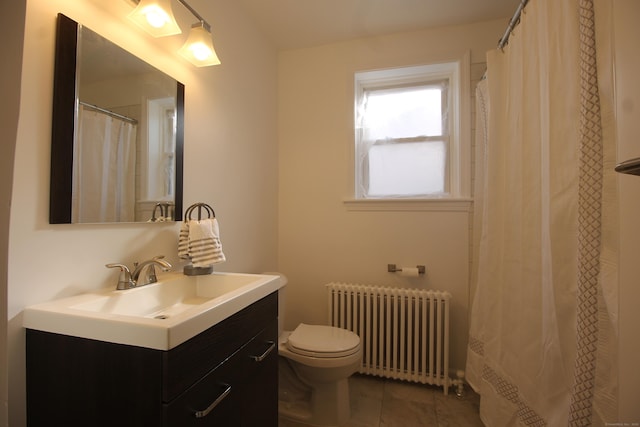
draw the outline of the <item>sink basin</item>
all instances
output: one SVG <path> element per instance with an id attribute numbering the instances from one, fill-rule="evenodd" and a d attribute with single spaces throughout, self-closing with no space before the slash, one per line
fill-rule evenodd
<path id="1" fill-rule="evenodd" d="M 251 275 L 229 274 L 218 274 L 213 275 L 197 277 L 195 281 L 191 280 L 164 280 L 155 284 L 132 289 L 125 291 L 112 291 L 107 294 L 70 306 L 72 309 L 83 310 L 98 313 L 109 313 L 128 316 L 160 318 L 165 319 L 178 314 L 198 307 L 214 299 L 243 288 L 256 281 L 256 277 Z"/>
<path id="2" fill-rule="evenodd" d="M 282 279 L 275 275 L 266 275 L 216 272 L 210 275 L 196 276 L 186 276 L 180 273 L 163 274 L 157 283 L 127 290 L 108 290 L 101 292 L 83 294 L 27 307 L 24 311 L 23 325 L 27 328 L 104 341 L 164 350 L 170 350 L 210 327 L 284 286 Z"/>

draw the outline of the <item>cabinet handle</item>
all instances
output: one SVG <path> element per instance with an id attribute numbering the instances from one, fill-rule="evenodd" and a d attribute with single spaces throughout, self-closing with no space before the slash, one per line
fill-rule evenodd
<path id="1" fill-rule="evenodd" d="M 272 352 L 275 347 L 275 342 L 273 341 L 269 341 L 265 342 L 270 345 L 269 346 L 265 352 L 262 355 L 258 356 L 253 355 L 249 357 L 256 362 L 261 362 Z"/>
<path id="2" fill-rule="evenodd" d="M 218 405 L 230 394 L 232 386 L 225 384 L 223 385 L 227 387 L 224 392 L 213 401 L 205 410 L 195 412 L 195 417 L 197 418 L 202 418 L 206 416 Z"/>

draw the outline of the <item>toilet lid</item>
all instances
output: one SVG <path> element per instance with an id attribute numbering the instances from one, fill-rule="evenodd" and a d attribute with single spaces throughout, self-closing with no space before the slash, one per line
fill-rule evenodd
<path id="1" fill-rule="evenodd" d="M 350 355 L 358 351 L 360 340 L 357 334 L 347 330 L 329 326 L 301 324 L 289 335 L 287 346 L 291 351 L 299 354 L 317 357 L 338 357 Z"/>

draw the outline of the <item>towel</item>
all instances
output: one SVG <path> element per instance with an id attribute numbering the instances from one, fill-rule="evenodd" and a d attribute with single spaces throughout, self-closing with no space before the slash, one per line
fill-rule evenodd
<path id="1" fill-rule="evenodd" d="M 222 247 L 217 219 L 212 218 L 203 220 L 185 220 L 182 225 L 179 233 L 178 248 L 178 254 L 181 259 L 190 259 L 195 267 L 208 267 L 226 261 L 225 255 L 222 251 Z"/>
<path id="2" fill-rule="evenodd" d="M 186 260 L 190 259 L 189 250 L 189 220 L 185 219 L 182 224 L 179 232 L 178 245 L 178 256 L 182 259 L 186 259 Z"/>

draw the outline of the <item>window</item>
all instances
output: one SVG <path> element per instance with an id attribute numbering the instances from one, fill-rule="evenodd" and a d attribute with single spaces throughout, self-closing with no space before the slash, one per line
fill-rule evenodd
<path id="1" fill-rule="evenodd" d="M 421 199 L 444 198 L 458 198 L 468 196 L 468 172 L 462 174 L 462 163 L 468 156 L 468 149 L 462 150 L 461 113 L 461 61 L 447 63 L 355 73 L 356 100 L 355 125 L 355 199 L 390 199 L 413 198 Z"/>

